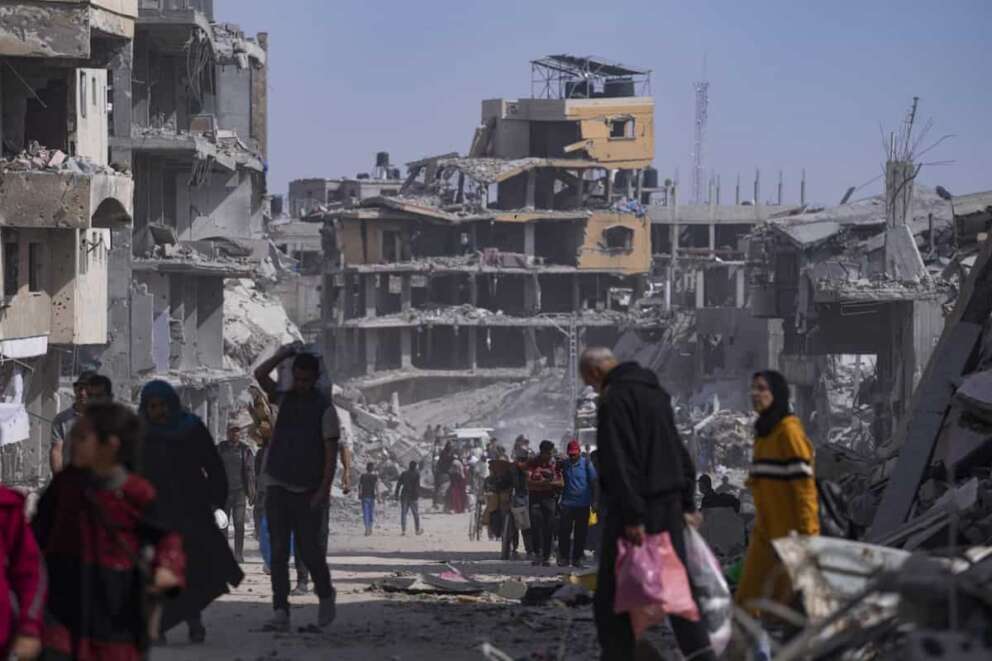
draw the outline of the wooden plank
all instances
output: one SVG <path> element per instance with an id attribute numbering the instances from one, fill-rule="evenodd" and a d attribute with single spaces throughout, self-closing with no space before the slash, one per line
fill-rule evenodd
<path id="1" fill-rule="evenodd" d="M 882 538 L 905 522 L 912 508 L 920 483 L 934 451 L 944 419 L 948 412 L 957 379 L 971 369 L 984 326 L 992 311 L 992 241 L 987 240 L 967 280 L 915 393 L 906 426 L 900 430 L 900 453 L 894 470 L 887 484 L 867 539 L 874 540 Z"/>

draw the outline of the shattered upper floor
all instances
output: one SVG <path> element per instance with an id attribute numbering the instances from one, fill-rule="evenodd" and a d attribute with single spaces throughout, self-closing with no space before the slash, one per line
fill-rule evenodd
<path id="1" fill-rule="evenodd" d="M 765 317 L 794 317 L 802 300 L 814 303 L 909 301 L 927 298 L 940 298 L 950 292 L 961 257 L 956 246 L 951 205 L 932 190 L 915 186 L 911 216 L 899 231 L 912 238 L 912 245 L 900 245 L 887 226 L 884 196 L 876 196 L 830 209 L 802 210 L 792 215 L 772 219 L 756 228 L 746 241 L 749 276 L 754 314 Z M 926 271 L 916 270 L 916 259 L 921 259 Z"/>

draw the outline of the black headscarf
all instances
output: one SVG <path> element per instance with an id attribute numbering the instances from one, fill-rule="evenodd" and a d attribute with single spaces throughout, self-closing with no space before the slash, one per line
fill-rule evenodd
<path id="1" fill-rule="evenodd" d="M 758 437 L 767 436 L 781 420 L 791 414 L 789 398 L 790 394 L 788 382 L 781 373 L 771 370 L 767 370 L 754 373 L 753 378 L 761 377 L 765 379 L 769 385 L 773 398 L 772 404 L 767 410 L 760 414 L 755 423 L 755 431 Z"/>

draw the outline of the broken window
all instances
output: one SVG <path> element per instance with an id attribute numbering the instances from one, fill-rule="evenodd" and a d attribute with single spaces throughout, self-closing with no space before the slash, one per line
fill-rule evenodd
<path id="1" fill-rule="evenodd" d="M 43 279 L 44 260 L 43 255 L 43 251 L 44 247 L 42 243 L 32 242 L 28 246 L 28 284 L 29 292 L 39 292 L 44 290 Z"/>
<path id="2" fill-rule="evenodd" d="M 603 236 L 607 249 L 614 250 L 632 250 L 633 244 L 634 232 L 632 228 L 627 227 L 620 225 L 614 225 L 603 229 Z"/>
<path id="3" fill-rule="evenodd" d="M 19 244 L 14 241 L 9 241 L 4 243 L 3 255 L 4 263 L 4 297 L 13 297 L 17 295 L 19 288 Z"/>
<path id="4" fill-rule="evenodd" d="M 610 129 L 610 139 L 633 139 L 635 136 L 634 132 L 635 122 L 633 118 L 625 118 L 619 119 L 611 120 Z"/>

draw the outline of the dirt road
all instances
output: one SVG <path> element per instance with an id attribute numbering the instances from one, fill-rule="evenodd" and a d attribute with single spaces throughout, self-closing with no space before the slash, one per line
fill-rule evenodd
<path id="1" fill-rule="evenodd" d="M 492 595 L 465 597 L 387 593 L 368 589 L 374 580 L 400 573 L 443 572 L 442 561 L 482 579 L 556 577 L 558 568 L 535 568 L 524 562 L 500 563 L 497 542 L 468 540 L 468 515 L 425 514 L 425 535 L 400 537 L 398 507 L 387 505 L 373 536 L 367 538 L 351 504 L 338 503 L 332 518 L 329 559 L 338 596 L 337 620 L 326 634 L 299 633 L 297 629 L 313 624 L 316 612 L 316 597 L 291 597 L 294 634 L 277 635 L 260 630 L 271 613 L 271 590 L 254 542 L 250 544 L 245 567 L 246 579 L 237 590 L 213 604 L 203 615 L 208 632 L 205 646 L 188 645 L 184 625 L 169 632 L 170 645 L 153 650 L 154 661 L 207 660 L 298 660 L 373 661 L 379 659 L 409 661 L 483 659 L 479 646 L 487 641 L 514 658 L 597 659 L 591 607 L 567 608 L 557 605 L 530 607 Z M 559 647 L 567 630 L 565 650 Z"/>

